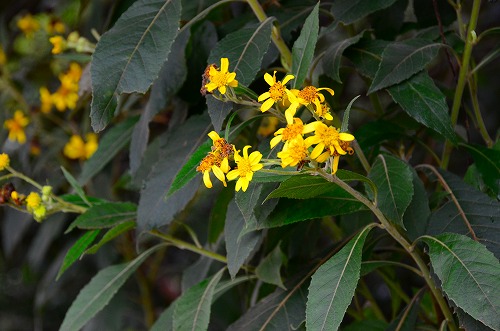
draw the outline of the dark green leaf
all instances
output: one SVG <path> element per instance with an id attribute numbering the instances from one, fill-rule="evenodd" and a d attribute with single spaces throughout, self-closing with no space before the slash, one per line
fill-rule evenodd
<path id="1" fill-rule="evenodd" d="M 178 32 L 181 9 L 180 0 L 139 0 L 132 5 L 118 20 L 114 26 L 101 37 L 96 47 L 91 64 L 92 90 L 93 96 L 91 108 L 91 118 L 92 126 L 95 131 L 102 131 L 114 116 L 117 104 L 116 95 L 135 92 L 145 93 L 158 74 L 170 51 L 173 42 Z"/>
<path id="2" fill-rule="evenodd" d="M 229 58 L 230 70 L 236 72 L 236 80 L 247 87 L 254 79 L 256 74 L 261 68 L 261 63 L 264 56 L 267 52 L 271 39 L 271 29 L 274 18 L 270 17 L 257 26 L 249 26 L 235 32 L 228 34 L 225 38 L 220 41 L 212 51 L 208 60 L 209 63 L 220 64 L 220 59 L 224 57 Z"/>
<path id="3" fill-rule="evenodd" d="M 83 189 L 76 179 L 63 167 L 61 165 L 61 169 L 66 179 L 70 184 L 72 186 L 76 193 L 87 206 L 91 206 L 91 204 L 88 200 L 84 193 Z"/>
<path id="4" fill-rule="evenodd" d="M 263 281 L 272 284 L 276 285 L 281 288 L 285 289 L 284 285 L 281 278 L 280 270 L 283 263 L 284 255 L 280 248 L 280 244 L 278 244 L 272 252 L 271 252 L 265 257 L 262 260 L 255 270 L 257 276 Z"/>
<path id="5" fill-rule="evenodd" d="M 318 330 L 337 330 L 352 299 L 360 276 L 363 246 L 367 236 L 375 224 L 371 224 L 366 227 L 356 236 L 352 239 L 336 254 L 327 261 L 316 271 L 312 277 L 309 289 L 306 311 L 306 328 L 311 331 Z"/>
<path id="6" fill-rule="evenodd" d="M 132 261 L 123 264 L 110 266 L 99 271 L 97 275 L 93 277 L 91 281 L 82 289 L 67 312 L 63 322 L 59 331 L 65 331 L 80 330 L 92 317 L 106 306 L 111 299 L 125 282 L 144 261 L 147 257 L 157 250 L 166 245 L 157 245 L 144 252 Z"/>
<path id="7" fill-rule="evenodd" d="M 173 331 L 173 316 L 176 304 L 177 304 L 177 300 L 170 304 L 170 306 L 166 309 L 164 310 L 158 318 L 150 329 L 149 331 Z"/>
<path id="8" fill-rule="evenodd" d="M 313 59 L 315 49 L 318 37 L 319 27 L 319 1 L 307 18 L 304 24 L 299 37 L 295 42 L 292 49 L 292 74 L 296 77 L 292 82 L 292 88 L 299 88 L 303 85 L 306 78 Z"/>
<path id="9" fill-rule="evenodd" d="M 212 277 L 203 281 L 186 291 L 176 302 L 173 314 L 173 322 L 174 330 L 179 331 L 204 331 L 208 329 L 209 319 L 210 319 L 211 307 L 215 287 L 219 282 L 225 270 L 225 267 Z"/>
<path id="10" fill-rule="evenodd" d="M 387 46 L 382 54 L 382 60 L 379 65 L 377 72 L 369 89 L 368 94 L 389 86 L 399 83 L 409 78 L 416 73 L 424 69 L 427 64 L 436 56 L 439 50 L 444 45 L 437 43 L 431 43 L 427 40 L 421 39 L 411 39 L 404 41 L 391 43 Z"/>
<path id="11" fill-rule="evenodd" d="M 282 182 L 294 175 L 298 174 L 296 170 L 292 168 L 287 168 L 282 170 L 268 169 L 263 169 L 257 172 L 255 172 L 253 177 L 252 182 L 260 183 L 275 182 Z M 286 174 L 287 171 L 291 174 Z"/>
<path id="12" fill-rule="evenodd" d="M 120 235 L 130 230 L 134 229 L 136 225 L 136 221 L 126 221 L 128 222 L 121 223 L 108 230 L 98 243 L 94 245 L 87 249 L 84 253 L 87 254 L 94 254 L 105 244 L 114 239 Z"/>
<path id="13" fill-rule="evenodd" d="M 224 121 L 233 108 L 233 102 L 224 102 L 219 100 L 215 98 L 211 95 L 206 95 L 206 101 L 208 109 L 208 113 L 210 116 L 213 125 L 216 132 L 220 132 L 222 128 Z"/>
<path id="14" fill-rule="evenodd" d="M 232 190 L 223 188 L 219 194 L 211 211 L 209 220 L 208 231 L 208 243 L 216 243 L 222 233 L 223 233 L 226 219 L 227 210 L 229 203 L 233 200 L 234 196 L 234 191 Z"/>
<path id="15" fill-rule="evenodd" d="M 285 197 L 285 198 L 298 199 L 309 199 L 329 192 L 336 189 L 336 185 L 319 176 L 314 176 L 307 174 L 293 176 L 281 183 L 279 187 L 270 194 L 266 199 Z"/>
<path id="16" fill-rule="evenodd" d="M 112 227 L 118 224 L 132 220 L 135 220 L 137 207 L 135 204 L 126 202 L 107 202 L 109 203 L 104 203 L 90 207 L 87 211 L 76 218 L 68 228 L 66 233 L 77 227 L 84 229 L 95 229 Z"/>
<path id="17" fill-rule="evenodd" d="M 325 72 L 325 74 L 334 80 L 340 83 L 342 82 L 339 75 L 340 66 L 342 55 L 345 49 L 350 46 L 356 43 L 360 40 L 363 35 L 363 32 L 353 37 L 341 40 L 334 43 L 327 49 L 325 54 L 323 58 L 323 69 Z"/>
<path id="18" fill-rule="evenodd" d="M 343 118 L 341 126 L 341 132 L 345 132 L 349 131 L 348 124 L 349 124 L 349 120 L 351 108 L 353 104 L 360 96 L 361 95 L 358 95 L 351 100 L 348 105 L 344 112 Z"/>
<path id="19" fill-rule="evenodd" d="M 83 255 L 88 246 L 92 244 L 97 236 L 99 234 L 100 230 L 87 231 L 83 236 L 79 238 L 76 242 L 68 251 L 65 257 L 57 275 L 55 280 L 59 279 L 62 274 L 76 261 Z"/>
<path id="20" fill-rule="evenodd" d="M 500 186 L 500 150 L 491 149 L 479 145 L 473 144 L 470 145 L 466 144 L 460 144 L 460 146 L 465 147 L 473 158 L 478 169 L 483 179 L 485 184 L 497 195 L 499 194 Z"/>
<path id="21" fill-rule="evenodd" d="M 383 40 L 361 39 L 361 41 L 354 45 L 347 48 L 344 53 L 344 56 L 348 57 L 351 62 L 353 62 L 358 71 L 364 76 L 373 79 L 373 78 L 377 72 L 379 65 L 382 60 L 382 54 L 389 42 Z"/>
<path id="22" fill-rule="evenodd" d="M 78 181 L 81 185 L 85 185 L 89 180 L 103 169 L 129 142 L 131 138 L 134 126 L 138 119 L 138 117 L 131 117 L 124 121 L 109 129 L 102 138 L 99 143 L 99 147 L 89 160 L 84 163 L 82 167 L 82 171 L 79 177 Z"/>
<path id="23" fill-rule="evenodd" d="M 484 245 L 500 259 L 500 203 L 492 199 L 485 194 L 473 188 L 466 184 L 458 177 L 450 173 L 443 171 L 439 171 L 445 182 L 450 188 L 454 197 L 456 198 L 458 205 L 452 200 L 448 201 L 439 209 L 433 213 L 428 221 L 428 225 L 427 234 L 436 235 L 446 232 L 451 232 L 466 235 L 470 235 L 470 230 L 466 223 L 469 223 L 478 239 Z"/>
<path id="24" fill-rule="evenodd" d="M 491 331 L 493 330 L 482 323 L 476 320 L 466 313 L 461 309 L 459 307 L 453 306 L 454 311 L 457 315 L 459 320 L 459 324 L 461 328 L 465 330 L 480 331 Z"/>
<path id="25" fill-rule="evenodd" d="M 433 270 L 441 281 L 441 286 L 449 299 L 471 316 L 486 325 L 494 329 L 498 329 L 500 325 L 500 297 L 499 293 L 500 285 L 500 263 L 485 246 L 465 236 L 457 234 L 443 234 L 435 237 L 427 236 L 421 237 L 429 247 L 429 254 Z"/>
<path id="26" fill-rule="evenodd" d="M 404 214 L 412 199 L 414 191 L 413 184 L 413 177 L 409 166 L 404 162 L 394 157 L 380 155 L 377 159 L 372 168 L 368 177 L 374 182 L 378 189 L 377 206 L 391 222 L 405 228 L 402 219 Z"/>
<path id="27" fill-rule="evenodd" d="M 342 22 L 347 25 L 356 21 L 372 13 L 390 6 L 397 1 L 395 0 L 372 0 L 368 1 L 360 0 L 337 0 L 332 3 L 331 10 L 333 14 L 335 19 Z"/>
<path id="28" fill-rule="evenodd" d="M 397 317 L 397 318 L 393 320 L 387 328 L 386 331 L 413 331 L 417 329 L 416 326 L 418 314 L 420 309 L 419 307 L 420 299 L 420 295 L 417 294 Z"/>
<path id="29" fill-rule="evenodd" d="M 378 145 L 382 142 L 387 140 L 392 141 L 405 136 L 404 130 L 400 127 L 390 122 L 382 120 L 379 120 L 367 123 L 357 130 L 355 134 L 356 139 L 362 148 L 365 149 Z"/>
<path id="30" fill-rule="evenodd" d="M 425 234 L 428 222 L 428 219 L 431 213 L 429 205 L 429 200 L 424 186 L 414 169 L 411 169 L 413 177 L 412 181 L 414 189 L 414 195 L 408 207 L 403 216 L 403 222 L 407 231 L 408 237 L 412 240 L 414 240 L 420 236 Z"/>

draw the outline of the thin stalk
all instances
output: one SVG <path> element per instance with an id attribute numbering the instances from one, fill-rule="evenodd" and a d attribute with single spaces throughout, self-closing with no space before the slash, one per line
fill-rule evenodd
<path id="1" fill-rule="evenodd" d="M 458 331 L 458 330 L 454 322 L 453 316 L 444 298 L 436 287 L 430 275 L 428 267 L 422 258 L 413 248 L 413 247 L 399 232 L 386 218 L 377 206 L 360 193 L 338 178 L 327 173 L 321 169 L 318 169 L 318 174 L 327 180 L 339 186 L 355 198 L 366 206 L 373 212 L 380 222 L 382 226 L 406 251 L 410 255 L 417 265 L 422 274 L 422 275 L 439 306 L 446 320 L 451 331 Z"/>
<path id="2" fill-rule="evenodd" d="M 463 92 L 467 81 L 472 50 L 475 41 L 473 37 L 475 28 L 476 28 L 481 2 L 481 0 L 474 0 L 470 19 L 467 31 L 465 47 L 461 63 L 460 71 L 453 102 L 451 113 L 451 118 L 452 126 L 456 126 L 462 100 Z M 446 141 L 441 164 L 442 169 L 446 169 L 449 163 L 452 150 L 452 146 L 450 142 Z"/>
<path id="3" fill-rule="evenodd" d="M 472 104 L 473 111 L 476 119 L 476 123 L 479 129 L 481 135 L 488 147 L 492 147 L 494 143 L 489 134 L 486 128 L 483 118 L 481 114 L 479 103 L 477 92 L 477 85 L 475 80 L 472 76 L 468 82 L 469 88 Z"/>
<path id="4" fill-rule="evenodd" d="M 370 291 L 369 287 L 368 287 L 363 279 L 361 279 L 360 282 L 361 287 L 360 288 L 360 293 L 370 302 L 370 306 L 373 310 L 373 312 L 377 317 L 379 320 L 386 321 L 386 319 L 383 313 L 376 300 Z"/>
<path id="5" fill-rule="evenodd" d="M 355 139 L 352 143 L 354 149 L 357 156 L 363 167 L 367 174 L 368 173 L 369 173 L 371 169 L 371 167 L 363 151 L 360 146 L 356 140 Z"/>
<path id="6" fill-rule="evenodd" d="M 273 42 L 278 49 L 281 55 L 283 65 L 287 71 L 291 71 L 292 59 L 292 54 L 290 50 L 282 38 L 279 30 L 275 25 L 272 28 L 272 35 L 271 35 Z M 264 21 L 268 18 L 258 0 L 247 0 L 247 2 L 260 22 Z"/>

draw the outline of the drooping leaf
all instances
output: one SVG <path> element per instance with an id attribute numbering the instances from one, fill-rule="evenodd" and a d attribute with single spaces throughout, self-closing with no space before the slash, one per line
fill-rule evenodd
<path id="1" fill-rule="evenodd" d="M 174 94 L 178 92 L 187 77 L 187 70 L 185 52 L 186 45 L 190 36 L 189 29 L 178 35 L 173 43 L 172 48 L 167 60 L 162 67 L 158 77 L 154 82 L 151 88 L 149 99 L 139 121 L 135 126 L 132 135 L 130 147 L 130 168 L 132 173 L 136 172 L 140 164 L 148 143 L 150 133 L 149 124 L 156 114 L 165 108 Z"/>
<path id="2" fill-rule="evenodd" d="M 216 132 L 220 132 L 224 121 L 233 108 L 233 102 L 224 102 L 219 100 L 215 98 L 211 95 L 206 95 L 206 101 L 208 109 L 208 113 L 211 119 L 213 127 Z"/>
<path id="3" fill-rule="evenodd" d="M 500 259 L 500 203 L 492 199 L 488 196 L 464 183 L 460 178 L 446 171 L 440 170 L 440 173 L 444 180 L 451 190 L 457 202 L 457 204 L 451 199 L 438 209 L 432 213 L 428 221 L 428 225 L 427 234 L 436 235 L 446 232 L 451 232 L 466 235 L 470 235 L 470 230 L 466 223 L 469 223 L 479 241 L 484 245 Z"/>
<path id="4" fill-rule="evenodd" d="M 342 22 L 347 25 L 356 21 L 372 13 L 390 6 L 396 2 L 396 0 L 372 0 L 368 1 L 360 0 L 337 0 L 332 3 L 331 11 L 335 19 Z"/>
<path id="5" fill-rule="evenodd" d="M 225 223 L 228 205 L 233 200 L 234 196 L 234 190 L 222 189 L 218 196 L 212 209 L 210 215 L 209 219 L 208 232 L 208 242 L 213 244 L 217 242 L 224 230 Z"/>
<path id="6" fill-rule="evenodd" d="M 456 135 L 453 129 L 450 118 L 448 114 L 448 107 L 445 96 L 435 85 L 433 81 L 426 72 L 422 72 L 407 80 L 389 88 L 388 91 L 396 103 L 400 104 L 401 108 L 410 116 L 418 122 L 435 131 L 447 139 L 453 142 L 457 141 Z"/>
<path id="7" fill-rule="evenodd" d="M 413 178 L 414 195 L 403 216 L 403 222 L 407 231 L 406 233 L 411 240 L 414 240 L 420 236 L 426 234 L 428 219 L 431 213 L 429 205 L 429 200 L 424 186 L 414 169 L 411 169 Z"/>
<path id="8" fill-rule="evenodd" d="M 100 230 L 93 230 L 87 232 L 75 242 L 75 243 L 67 252 L 62 264 L 56 277 L 56 280 L 59 279 L 62 274 L 76 261 L 82 256 L 84 252 L 94 241 L 97 236 L 100 232 Z"/>
<path id="9" fill-rule="evenodd" d="M 340 132 L 345 132 L 349 131 L 348 125 L 349 123 L 350 114 L 351 108 L 353 104 L 360 96 L 359 94 L 358 96 L 354 97 L 349 103 L 344 112 L 341 128 Z"/>
<path id="10" fill-rule="evenodd" d="M 178 32 L 181 10 L 181 0 L 141 0 L 136 2 L 122 15 L 111 29 L 101 36 L 94 53 L 91 64 L 92 90 L 93 96 L 90 113 L 93 130 L 98 131 L 104 129 L 114 115 L 117 104 L 117 96 L 123 93 L 130 93 L 134 92 L 145 93 L 158 74 L 170 51 L 173 42 Z"/>
<path id="11" fill-rule="evenodd" d="M 336 42 L 329 46 L 323 58 L 323 69 L 325 72 L 325 74 L 334 80 L 340 83 L 342 82 L 339 75 L 340 66 L 342 55 L 345 49 L 350 46 L 357 43 L 361 38 L 363 36 L 363 32 L 353 37 L 344 39 Z"/>
<path id="12" fill-rule="evenodd" d="M 207 279 L 187 290 L 176 302 L 173 314 L 173 322 L 174 330 L 179 331 L 204 331 L 208 329 L 211 310 L 211 306 L 215 288 L 219 282 L 226 268 L 219 270 L 219 272 L 209 279 Z"/>
<path id="13" fill-rule="evenodd" d="M 295 42 L 292 49 L 292 74 L 296 77 L 292 82 L 292 88 L 301 88 L 307 76 L 314 55 L 315 47 L 317 42 L 319 30 L 319 1 L 307 18 L 304 24 L 299 37 Z"/>
<path id="14" fill-rule="evenodd" d="M 176 304 L 177 304 L 177 300 L 173 302 L 172 302 L 168 308 L 164 310 L 158 318 L 150 329 L 149 331 L 173 331 L 173 316 Z"/>
<path id="15" fill-rule="evenodd" d="M 135 220 L 137 207 L 134 203 L 124 202 L 109 202 L 90 207 L 86 212 L 77 217 L 67 229 L 66 233 L 77 227 L 84 229 L 96 229 L 112 227 L 118 224 L 132 220 Z"/>
<path id="16" fill-rule="evenodd" d="M 354 45 L 349 47 L 345 50 L 344 54 L 355 66 L 359 73 L 366 77 L 373 79 L 373 78 L 377 72 L 379 65 L 382 60 L 382 53 L 389 44 L 387 41 L 377 39 L 375 40 L 362 38 L 359 42 Z"/>
<path id="17" fill-rule="evenodd" d="M 97 275 L 93 277 L 91 281 L 82 289 L 67 312 L 63 322 L 59 331 L 69 331 L 81 329 L 92 317 L 106 306 L 111 299 L 130 276 L 144 261 L 150 255 L 157 250 L 166 245 L 157 245 L 144 252 L 132 261 L 123 264 L 110 266 L 99 271 Z"/>
<path id="18" fill-rule="evenodd" d="M 210 270 L 209 270 L 214 260 L 208 257 L 204 256 L 200 256 L 197 261 L 188 267 L 183 271 L 182 276 L 181 289 L 183 293 L 190 288 L 203 281 L 208 275 Z M 210 247 L 205 247 L 213 251 L 216 250 Z"/>
<path id="19" fill-rule="evenodd" d="M 282 281 L 280 271 L 283 261 L 284 255 L 280 248 L 279 243 L 267 256 L 263 258 L 259 265 L 257 267 L 255 271 L 257 276 L 263 281 L 272 284 L 276 285 L 281 288 L 285 289 L 284 285 Z"/>
<path id="20" fill-rule="evenodd" d="M 390 156 L 379 155 L 370 172 L 368 177 L 374 182 L 378 189 L 377 206 L 391 222 L 404 228 L 403 216 L 412 199 L 414 191 L 413 184 L 413 175 L 408 165 L 402 161 L 394 157 Z"/>
<path id="21" fill-rule="evenodd" d="M 425 236 L 421 238 L 429 246 L 429 254 L 433 270 L 440 279 L 442 288 L 449 299 L 475 319 L 492 328 L 498 330 L 500 325 L 500 264 L 497 258 L 481 244 L 463 235 L 447 233 L 433 237 Z"/>
<path id="22" fill-rule="evenodd" d="M 61 166 L 61 169 L 65 178 L 70 184 L 75 191 L 76 193 L 87 206 L 91 206 L 91 204 L 87 198 L 84 192 L 82 187 L 78 182 L 65 168 Z"/>
<path id="23" fill-rule="evenodd" d="M 223 56 L 229 59 L 230 68 L 229 72 L 236 72 L 236 80 L 243 85 L 248 86 L 254 79 L 256 74 L 261 68 L 262 59 L 267 52 L 271 39 L 271 29 L 274 18 L 270 17 L 257 26 L 251 26 L 245 27 L 235 32 L 229 34 L 216 45 L 209 56 L 208 62 L 220 65 L 220 60 Z"/>
<path id="24" fill-rule="evenodd" d="M 161 150 L 159 158 L 152 171 L 148 177 L 142 189 L 138 207 L 138 228 L 141 229 L 162 226 L 170 223 L 175 215 L 184 208 L 194 195 L 199 186 L 201 181 L 191 181 L 181 189 L 166 198 L 168 192 L 175 176 L 202 142 L 206 141 L 206 136 L 210 127 L 208 116 L 204 115 L 191 117 L 186 123 L 173 130 L 166 144 Z"/>
<path id="25" fill-rule="evenodd" d="M 130 141 L 134 126 L 138 119 L 138 117 L 131 117 L 124 121 L 109 129 L 102 138 L 99 143 L 99 147 L 89 160 L 84 163 L 82 167 L 82 171 L 77 181 L 82 185 L 85 185 L 89 180 L 103 169 Z"/>
<path id="26" fill-rule="evenodd" d="M 368 91 L 369 94 L 381 89 L 401 82 L 424 69 L 427 64 L 436 56 L 439 50 L 444 45 L 437 43 L 429 43 L 429 41 L 424 39 L 410 39 L 405 41 L 390 43 L 384 50 L 382 54 L 382 58 L 372 83 Z"/>
<path id="27" fill-rule="evenodd" d="M 375 224 L 371 224 L 366 227 L 356 236 L 352 239 L 336 254 L 327 261 L 316 271 L 312 277 L 309 289 L 306 311 L 306 328 L 311 331 L 320 330 L 324 331 L 329 330 L 337 330 L 352 299 L 360 276 L 363 246 L 367 236 Z"/>
<path id="28" fill-rule="evenodd" d="M 255 231 L 247 233 L 242 236 L 240 236 L 245 227 L 245 220 L 235 201 L 233 201 L 228 205 L 224 233 L 226 241 L 226 248 L 228 271 L 233 279 L 243 264 L 250 256 L 259 242 L 261 237 L 259 232 Z"/>
<path id="29" fill-rule="evenodd" d="M 473 158 L 477 167 L 480 172 L 485 184 L 492 190 L 494 194 L 498 195 L 500 190 L 500 150 L 493 149 L 474 144 L 462 144 L 459 146 L 465 147 Z"/>
<path id="30" fill-rule="evenodd" d="M 118 224 L 107 231 L 103 236 L 100 241 L 87 249 L 84 253 L 87 254 L 94 254 L 105 244 L 114 239 L 120 235 L 130 230 L 134 229 L 136 225 L 136 221 L 129 221 L 122 223 Z"/>

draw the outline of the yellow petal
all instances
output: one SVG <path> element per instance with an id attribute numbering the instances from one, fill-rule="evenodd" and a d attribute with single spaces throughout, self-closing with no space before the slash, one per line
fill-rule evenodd
<path id="1" fill-rule="evenodd" d="M 324 145 L 323 143 L 318 143 L 320 144 L 316 145 L 312 152 L 310 156 L 313 159 L 315 159 L 320 156 L 320 155 L 323 151 L 325 146 Z"/>
<path id="2" fill-rule="evenodd" d="M 260 102 L 264 100 L 269 98 L 270 96 L 270 92 L 266 92 L 262 94 L 258 97 L 258 101 Z"/>
<path id="3" fill-rule="evenodd" d="M 253 151 L 249 156 L 249 160 L 252 165 L 255 164 L 259 163 L 262 158 L 262 154 L 258 151 Z"/>
<path id="4" fill-rule="evenodd" d="M 239 174 L 238 170 L 233 170 L 228 173 L 227 174 L 226 176 L 227 180 L 232 180 L 236 179 L 239 175 Z"/>
<path id="5" fill-rule="evenodd" d="M 249 158 L 248 155 L 248 150 L 251 146 L 250 145 L 246 145 L 243 149 L 243 157 L 244 159 L 248 159 Z"/>
<path id="6" fill-rule="evenodd" d="M 223 72 L 227 72 L 229 67 L 229 63 L 228 58 L 221 58 L 221 65 L 220 72 L 225 73 Z"/>
<path id="7" fill-rule="evenodd" d="M 296 78 L 294 76 L 289 74 L 290 75 L 286 75 L 282 82 L 283 86 L 284 85 L 292 79 Z"/>
<path id="8" fill-rule="evenodd" d="M 339 136 L 340 140 L 347 141 L 352 141 L 356 138 L 351 134 L 347 133 L 339 133 Z"/>
<path id="9" fill-rule="evenodd" d="M 217 132 L 213 131 L 212 131 L 208 133 L 208 136 L 214 141 L 219 140 L 220 138 L 220 137 Z"/>
<path id="10" fill-rule="evenodd" d="M 226 92 L 226 86 L 224 85 L 220 87 L 219 86 L 219 91 L 221 94 L 225 94 Z"/>
<path id="11" fill-rule="evenodd" d="M 346 153 L 340 146 L 336 140 L 335 142 L 334 140 L 333 145 L 335 148 L 335 149 L 339 154 L 343 155 L 347 154 Z"/>
<path id="12" fill-rule="evenodd" d="M 334 95 L 334 91 L 330 88 L 319 88 L 318 91 L 321 90 L 325 90 L 329 92 L 332 96 Z"/>
<path id="13" fill-rule="evenodd" d="M 265 73 L 264 76 L 264 80 L 269 84 L 267 85 L 273 86 L 275 82 L 275 79 L 273 75 L 272 77 L 269 73 Z M 274 71 L 274 75 L 276 72 L 277 71 Z"/>
<path id="14" fill-rule="evenodd" d="M 241 189 L 242 183 L 242 179 L 240 179 L 242 178 L 238 179 L 237 183 L 236 181 L 235 191 L 239 191 Z"/>
<path id="15" fill-rule="evenodd" d="M 203 173 L 203 181 L 204 183 L 207 188 L 212 188 L 212 183 L 210 179 L 209 173 L 210 171 L 208 170 Z"/>
<path id="16" fill-rule="evenodd" d="M 249 185 L 249 180 L 246 178 L 240 178 L 239 182 L 240 180 L 242 183 L 241 182 L 241 187 L 243 191 L 243 192 L 247 192 L 246 191 Z"/>
<path id="17" fill-rule="evenodd" d="M 280 135 L 279 135 L 275 137 L 270 141 L 270 147 L 273 148 L 281 141 L 282 136 Z"/>
<path id="18" fill-rule="evenodd" d="M 332 166 L 332 175 L 336 173 L 337 172 L 340 156 L 334 156 Z"/>
<path id="19" fill-rule="evenodd" d="M 261 109 L 260 107 L 261 112 L 264 112 L 270 109 L 274 104 L 274 100 L 270 98 L 268 99 L 262 104 Z"/>
<path id="20" fill-rule="evenodd" d="M 226 173 L 230 170 L 228 159 L 227 156 L 226 159 L 225 157 L 221 163 L 221 166 L 220 167 L 223 172 Z"/>
<path id="21" fill-rule="evenodd" d="M 211 82 L 207 84 L 206 83 L 205 87 L 207 90 L 207 91 L 211 92 L 217 88 L 217 85 L 214 83 Z"/>
<path id="22" fill-rule="evenodd" d="M 331 155 L 329 151 L 325 151 L 325 152 L 321 154 L 321 155 L 316 158 L 316 161 L 320 163 L 322 163 L 326 161 L 330 155 Z"/>
<path id="23" fill-rule="evenodd" d="M 224 173 L 218 166 L 214 165 L 213 164 L 212 168 L 211 168 L 214 174 L 220 181 L 224 183 L 226 178 Z"/>

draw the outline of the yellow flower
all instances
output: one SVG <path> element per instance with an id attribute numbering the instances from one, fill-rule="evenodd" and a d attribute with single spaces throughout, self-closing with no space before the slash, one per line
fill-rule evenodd
<path id="1" fill-rule="evenodd" d="M 325 103 L 322 103 L 320 109 L 316 109 L 315 113 L 321 118 L 323 118 L 330 121 L 333 120 L 333 116 L 331 115 L 329 106 Z"/>
<path id="2" fill-rule="evenodd" d="M 302 135 L 313 132 L 318 122 L 314 122 L 304 125 L 300 118 L 293 118 L 290 122 L 287 116 L 287 121 L 288 123 L 286 128 L 281 128 L 274 133 L 275 137 L 270 141 L 270 147 L 273 148 L 281 141 L 285 142 L 293 139 L 300 135 Z"/>
<path id="3" fill-rule="evenodd" d="M 35 192 L 31 192 L 26 198 L 26 201 L 27 209 L 30 213 L 31 212 L 35 209 L 40 206 L 42 202 L 41 198 L 39 194 Z"/>
<path id="4" fill-rule="evenodd" d="M 276 155 L 282 160 L 281 166 L 284 168 L 288 166 L 295 166 L 306 159 L 308 155 L 308 150 L 302 135 L 298 135 L 297 137 L 291 140 L 286 142 L 281 152 Z"/>
<path id="5" fill-rule="evenodd" d="M 266 116 L 268 117 L 264 117 L 258 129 L 257 133 L 265 138 L 275 132 L 277 127 L 279 123 L 279 119 L 273 116 Z"/>
<path id="6" fill-rule="evenodd" d="M 315 112 L 321 112 L 322 108 L 321 103 L 323 103 L 325 99 L 324 95 L 318 91 L 324 90 L 328 92 L 333 96 L 335 92 L 329 88 L 317 88 L 313 86 L 307 86 L 300 90 L 292 90 L 293 93 L 297 98 L 298 105 L 299 104 L 307 106 L 311 104 L 315 105 Z"/>
<path id="7" fill-rule="evenodd" d="M 274 71 L 272 76 L 268 73 L 264 73 L 264 79 L 270 86 L 269 91 L 262 94 L 258 97 L 258 101 L 260 102 L 264 101 L 260 108 L 261 112 L 264 112 L 268 110 L 276 103 L 280 101 L 284 104 L 284 102 L 287 98 L 293 101 L 295 101 L 293 94 L 285 86 L 291 79 L 295 79 L 293 75 L 286 75 L 282 81 L 276 81 L 276 71 Z"/>
<path id="8" fill-rule="evenodd" d="M 213 141 L 212 151 L 208 153 L 206 157 L 202 160 L 196 170 L 203 173 L 203 182 L 208 189 L 213 187 L 210 177 L 211 170 L 218 179 L 227 187 L 225 174 L 230 170 L 228 157 L 233 154 L 234 146 L 228 143 L 225 139 L 220 137 L 215 131 L 211 131 L 208 135 Z"/>
<path id="9" fill-rule="evenodd" d="M 21 18 L 17 21 L 17 25 L 19 29 L 23 32 L 26 37 L 31 38 L 35 35 L 33 34 L 40 29 L 40 25 L 39 24 L 31 14 L 27 14 Z"/>
<path id="10" fill-rule="evenodd" d="M 239 155 L 239 153 L 235 151 L 234 159 L 238 167 L 227 174 L 227 180 L 233 180 L 239 177 L 234 190 L 239 191 L 241 188 L 244 193 L 248 189 L 249 183 L 253 177 L 253 173 L 263 168 L 263 164 L 259 163 L 262 157 L 262 153 L 255 151 L 248 155 L 248 150 L 251 146 L 248 145 L 243 148 L 243 157 Z"/>
<path id="11" fill-rule="evenodd" d="M 228 71 L 229 65 L 228 58 L 221 58 L 221 67 L 218 71 L 214 65 L 212 65 L 209 70 L 209 76 L 210 82 L 204 86 L 208 92 L 212 92 L 217 88 L 222 95 L 226 93 L 227 86 L 234 87 L 238 87 L 238 82 L 235 78 L 237 73 Z"/>
<path id="12" fill-rule="evenodd" d="M 98 148 L 98 138 L 97 134 L 93 133 L 87 133 L 86 136 L 85 153 L 86 160 L 87 159 L 89 159 L 95 152 Z"/>
<path id="13" fill-rule="evenodd" d="M 47 88 L 42 86 L 39 90 L 40 95 L 41 111 L 43 113 L 48 113 L 51 111 L 53 104 L 53 99 L 51 94 Z"/>
<path id="14" fill-rule="evenodd" d="M 24 144 L 26 141 L 26 135 L 24 129 L 30 122 L 28 118 L 24 116 L 23 112 L 20 110 L 16 110 L 13 118 L 5 121 L 4 125 L 9 131 L 8 139 L 12 141 L 16 141 L 17 140 L 20 144 Z"/>
<path id="15" fill-rule="evenodd" d="M 4 170 L 6 168 L 10 165 L 10 160 L 9 155 L 5 153 L 1 153 L 0 156 L 0 171 Z"/>
<path id="16" fill-rule="evenodd" d="M 59 54 L 63 52 L 67 47 L 67 44 L 65 39 L 61 36 L 56 36 L 49 38 L 49 40 L 53 46 L 52 50 L 52 54 Z"/>
<path id="17" fill-rule="evenodd" d="M 64 24 L 59 19 L 55 18 L 51 18 L 51 19 L 47 26 L 47 30 L 49 34 L 55 34 L 57 33 L 62 34 L 65 32 L 66 28 Z"/>
<path id="18" fill-rule="evenodd" d="M 52 95 L 52 101 L 58 111 L 63 111 L 67 109 L 74 109 L 78 100 L 79 81 L 81 76 L 82 70 L 80 66 L 76 63 L 72 63 L 67 73 L 60 75 L 59 78 L 61 85 L 57 91 Z"/>
<path id="19" fill-rule="evenodd" d="M 71 159 L 76 159 L 85 160 L 91 157 L 93 153 L 97 150 L 98 146 L 97 135 L 92 133 L 86 135 L 87 142 L 85 143 L 81 136 L 77 135 L 72 135 L 68 143 L 64 147 L 63 154 L 67 157 Z"/>

